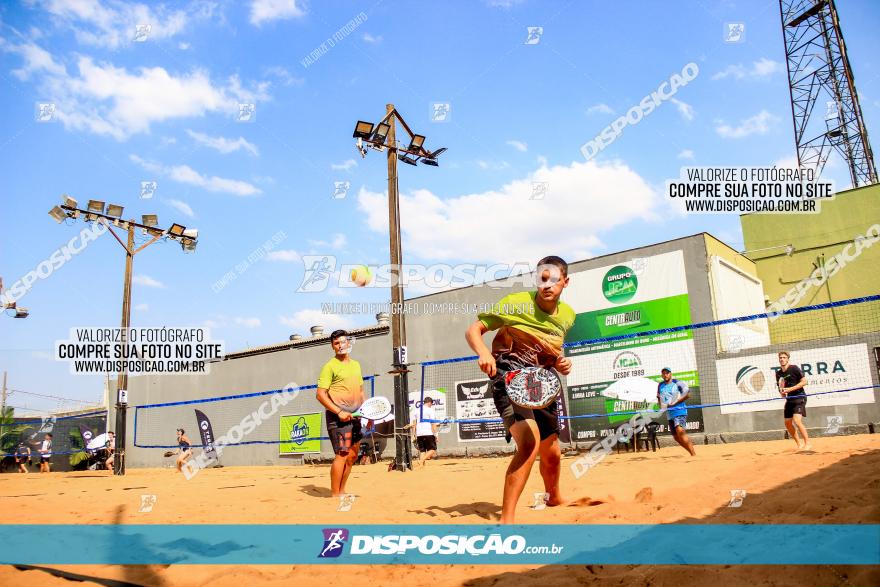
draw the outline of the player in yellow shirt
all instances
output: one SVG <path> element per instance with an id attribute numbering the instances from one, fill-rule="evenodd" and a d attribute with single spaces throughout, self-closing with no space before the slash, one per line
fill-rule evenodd
<path id="1" fill-rule="evenodd" d="M 359 453 L 359 442 L 362 438 L 360 418 L 351 416 L 360 407 L 364 400 L 362 374 L 360 364 L 350 357 L 351 345 L 347 332 L 343 330 L 336 330 L 329 337 L 335 356 L 326 363 L 321 370 L 317 384 L 317 399 L 326 409 L 326 417 L 327 429 L 335 455 L 331 468 L 331 489 L 333 497 L 345 494 L 345 485 Z"/>
<path id="2" fill-rule="evenodd" d="M 509 294 L 495 305 L 492 312 L 481 313 L 467 331 L 466 340 L 478 356 L 478 366 L 492 381 L 494 402 L 508 432 L 508 440 L 514 438 L 517 449 L 506 472 L 502 506 L 501 523 L 513 523 L 517 503 L 528 479 L 536 457 L 540 454 L 540 471 L 546 491 L 549 495 L 548 507 L 564 504 L 559 487 L 561 452 L 558 441 L 557 401 L 542 409 L 527 409 L 512 403 L 506 391 L 508 373 L 527 366 L 553 367 L 564 376 L 570 372 L 572 364 L 563 354 L 562 345 L 566 331 L 575 323 L 575 313 L 570 306 L 558 300 L 562 291 L 569 283 L 567 263 L 559 257 L 549 256 L 539 261 L 537 273 L 538 291 Z M 483 341 L 483 334 L 497 329 L 490 351 Z"/>

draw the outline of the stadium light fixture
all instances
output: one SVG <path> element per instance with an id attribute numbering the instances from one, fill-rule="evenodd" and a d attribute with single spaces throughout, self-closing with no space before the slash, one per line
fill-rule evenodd
<path id="1" fill-rule="evenodd" d="M 185 226 L 175 223 L 174 222 L 168 230 L 169 236 L 173 239 L 183 236 L 186 230 Z"/>
<path id="2" fill-rule="evenodd" d="M 67 218 L 67 213 L 59 206 L 54 206 L 49 212 L 49 214 L 56 222 L 61 223 Z"/>
<path id="3" fill-rule="evenodd" d="M 398 156 L 398 160 L 409 165 L 416 166 L 417 164 L 417 159 L 408 157 L 406 154 L 401 154 L 399 155 Z"/>
<path id="4" fill-rule="evenodd" d="M 417 135 L 413 135 L 410 143 L 406 150 L 414 154 L 417 154 L 421 152 L 425 140 L 425 136 L 416 134 Z"/>
<path id="5" fill-rule="evenodd" d="M 29 315 L 29 310 L 26 308 L 22 308 L 20 307 L 15 309 L 15 315 L 12 317 L 20 319 L 27 318 Z"/>
<path id="6" fill-rule="evenodd" d="M 86 211 L 78 209 L 76 200 L 64 194 L 62 198 L 63 205 L 54 208 L 48 213 L 59 222 L 66 217 L 77 218 L 81 212 L 84 220 L 89 221 L 101 218 L 107 228 L 126 253 L 122 309 L 121 330 L 126 333 L 131 324 L 131 294 L 134 256 L 155 242 L 166 236 L 180 241 L 184 252 L 195 252 L 199 231 L 175 223 L 167 231 L 158 225 L 158 217 L 154 214 L 145 214 L 141 216 L 142 223 L 137 223 L 134 219 L 126 220 L 120 218 L 125 208 L 120 205 L 111 204 L 105 208 L 105 201 L 89 200 Z M 128 389 L 128 368 L 124 366 L 119 372 L 116 387 L 119 393 L 115 406 L 116 410 L 115 425 L 117 446 L 123 449 L 126 445 L 127 415 L 127 398 L 123 395 Z M 125 475 L 125 450 L 120 450 L 113 466 L 115 475 Z M 151 237 L 144 243 L 135 243 L 135 233 L 138 228 Z M 18 308 L 15 318 L 24 318 L 30 312 L 25 308 Z M 113 227 L 124 229 L 127 236 L 127 241 L 119 236 Z"/>
<path id="7" fill-rule="evenodd" d="M 390 131 L 390 124 L 383 122 L 377 126 L 375 131 L 372 136 L 372 141 L 383 146 Z"/>
<path id="8" fill-rule="evenodd" d="M 88 213 L 85 220 L 92 221 L 97 219 L 98 215 L 104 215 L 104 210 L 105 202 L 97 200 L 89 200 L 87 206 Z"/>
<path id="9" fill-rule="evenodd" d="M 121 217 L 123 213 L 124 207 L 119 205 L 114 204 L 110 204 L 107 206 L 106 213 L 108 216 L 117 217 L 117 218 Z"/>
<path id="10" fill-rule="evenodd" d="M 439 164 L 435 159 L 429 158 L 423 158 L 421 161 L 422 164 L 425 165 L 437 167 L 439 166 Z"/>
<path id="11" fill-rule="evenodd" d="M 369 139 L 373 133 L 373 123 L 358 120 L 353 135 L 354 138 L 365 139 Z"/>

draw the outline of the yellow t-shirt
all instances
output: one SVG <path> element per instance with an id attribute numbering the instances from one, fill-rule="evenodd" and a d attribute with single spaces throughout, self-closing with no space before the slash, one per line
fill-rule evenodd
<path id="1" fill-rule="evenodd" d="M 540 309 L 535 300 L 537 291 L 509 294 L 494 306 L 490 312 L 479 313 L 478 318 L 489 330 L 498 330 L 492 342 L 492 354 L 497 359 L 511 359 L 518 363 L 540 366 L 551 366 L 563 353 L 562 345 L 566 331 L 573 326 L 576 316 L 572 308 L 562 301 L 558 301 L 556 312 L 551 315 Z"/>
<path id="2" fill-rule="evenodd" d="M 335 356 L 322 367 L 316 387 L 328 390 L 328 394 L 332 402 L 347 412 L 353 412 L 359 408 L 364 400 L 362 389 L 363 383 L 361 368 L 359 362 L 355 360 L 339 361 Z"/>

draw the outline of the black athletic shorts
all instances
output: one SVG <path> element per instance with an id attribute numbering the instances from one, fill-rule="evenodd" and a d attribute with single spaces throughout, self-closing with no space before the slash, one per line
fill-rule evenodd
<path id="1" fill-rule="evenodd" d="M 518 406 L 511 401 L 506 390 L 506 376 L 509 371 L 516 370 L 517 366 L 499 360 L 495 362 L 498 370 L 492 381 L 493 398 L 497 410 L 504 422 L 507 433 L 507 442 L 511 440 L 510 429 L 516 421 L 533 420 L 537 423 L 541 441 L 559 433 L 559 424 L 557 412 L 557 402 L 555 401 L 545 408 L 541 409 L 531 409 Z"/>
<path id="2" fill-rule="evenodd" d="M 50 462 L 50 456 L 43 456 L 41 455 L 40 459 L 40 463 L 45 463 Z"/>
<path id="3" fill-rule="evenodd" d="M 437 451 L 437 439 L 433 434 L 428 436 L 417 436 L 417 447 L 420 452 Z"/>
<path id="4" fill-rule="evenodd" d="M 793 414 L 799 414 L 803 417 L 806 417 L 806 406 L 807 400 L 806 396 L 794 396 L 786 399 L 784 410 L 784 418 L 787 419 L 793 418 Z"/>
<path id="5" fill-rule="evenodd" d="M 341 421 L 335 413 L 326 410 L 326 420 L 328 433 L 334 452 L 339 455 L 345 455 L 351 450 L 352 446 L 362 439 L 361 424 L 360 418 L 353 417 L 348 421 Z"/>

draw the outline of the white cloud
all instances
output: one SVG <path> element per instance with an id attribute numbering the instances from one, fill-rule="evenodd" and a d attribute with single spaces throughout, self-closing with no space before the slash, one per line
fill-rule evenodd
<path id="1" fill-rule="evenodd" d="M 735 139 L 744 138 L 754 134 L 763 135 L 768 133 L 772 125 L 778 123 L 780 119 L 763 109 L 761 112 L 754 116 L 740 121 L 739 125 L 734 127 L 726 123 L 722 120 L 716 120 L 716 131 L 718 135 L 724 138 L 730 138 Z"/>
<path id="2" fill-rule="evenodd" d="M 345 247 L 347 240 L 345 234 L 337 233 L 333 235 L 333 240 L 329 242 L 322 240 L 308 240 L 309 244 L 315 247 L 329 247 L 335 250 L 339 250 Z"/>
<path id="3" fill-rule="evenodd" d="M 144 312 L 149 310 L 149 305 L 145 303 L 140 303 L 142 304 L 138 304 L 133 307 L 134 310 L 140 312 Z"/>
<path id="4" fill-rule="evenodd" d="M 256 83 L 252 89 L 245 89 L 237 76 L 230 76 L 225 83 L 215 84 L 204 70 L 195 69 L 187 74 L 176 75 L 161 67 L 141 67 L 132 71 L 106 63 L 99 63 L 87 56 L 74 56 L 76 73 L 70 73 L 62 63 L 48 52 L 32 43 L 16 44 L 0 39 L 0 50 L 19 55 L 23 62 L 22 67 L 13 70 L 13 75 L 23 80 L 35 77 L 38 94 L 51 97 L 56 106 L 56 116 L 68 130 L 84 131 L 109 136 L 121 141 L 135 134 L 149 132 L 153 124 L 177 119 L 201 117 L 211 113 L 221 113 L 232 117 L 237 115 L 240 103 L 255 103 L 270 99 L 266 92 L 270 82 Z"/>
<path id="5" fill-rule="evenodd" d="M 311 336 L 310 332 L 310 328 L 316 325 L 320 325 L 324 327 L 324 332 L 328 334 L 334 330 L 339 329 L 351 329 L 351 322 L 346 318 L 337 314 L 325 314 L 321 310 L 313 309 L 304 309 L 296 312 L 291 316 L 279 316 L 280 323 L 288 327 L 295 333 L 299 333 L 306 337 Z"/>
<path id="6" fill-rule="evenodd" d="M 373 44 L 377 44 L 382 42 L 383 38 L 381 35 L 375 36 L 369 33 L 364 33 L 362 38 L 365 42 Z"/>
<path id="7" fill-rule="evenodd" d="M 179 49 L 182 50 L 186 50 L 190 48 L 190 44 L 185 42 L 180 42 L 178 46 Z"/>
<path id="8" fill-rule="evenodd" d="M 336 170 L 349 171 L 358 165 L 356 159 L 348 159 L 343 162 L 336 164 L 331 164 L 331 169 Z"/>
<path id="9" fill-rule="evenodd" d="M 190 218 L 194 218 L 195 215 L 192 209 L 187 203 L 180 200 L 174 199 L 167 199 L 162 201 L 172 207 L 184 215 Z"/>
<path id="10" fill-rule="evenodd" d="M 187 134 L 197 142 L 224 154 L 228 154 L 242 149 L 247 151 L 253 155 L 258 156 L 259 152 L 257 147 L 242 137 L 234 140 L 223 137 L 212 137 L 206 134 L 186 129 Z"/>
<path id="11" fill-rule="evenodd" d="M 284 250 L 270 251 L 266 258 L 271 261 L 288 262 L 299 262 L 302 258 L 295 250 L 290 249 Z"/>
<path id="12" fill-rule="evenodd" d="M 510 167 L 509 163 L 505 161 L 493 161 L 477 160 L 475 162 L 478 167 L 483 170 L 487 170 L 496 171 L 506 169 Z"/>
<path id="13" fill-rule="evenodd" d="M 599 103 L 587 109 L 587 113 L 590 114 L 600 113 L 601 114 L 613 114 L 614 111 L 611 107 L 604 103 Z"/>
<path id="14" fill-rule="evenodd" d="M 256 328 L 260 326 L 261 322 L 259 318 L 252 317 L 250 318 L 240 317 L 236 317 L 234 320 L 235 324 L 249 328 Z"/>
<path id="15" fill-rule="evenodd" d="M 147 287 L 158 288 L 165 288 L 165 285 L 159 281 L 151 277 L 142 274 L 138 274 L 133 276 L 132 283 L 143 286 Z"/>
<path id="16" fill-rule="evenodd" d="M 677 157 L 680 159 L 689 159 L 691 160 L 695 158 L 695 155 L 693 150 L 687 149 L 685 149 L 678 153 Z"/>
<path id="17" fill-rule="evenodd" d="M 602 245 L 600 235 L 635 220 L 654 218 L 653 210 L 659 206 L 660 198 L 640 176 L 621 162 L 599 163 L 590 161 L 550 167 L 543 165 L 527 176 L 486 192 L 441 198 L 427 190 L 418 190 L 401 195 L 401 221 L 407 254 L 422 260 L 466 260 L 474 262 L 532 262 L 551 253 L 574 259 L 588 258 Z M 384 193 L 370 192 L 362 188 L 358 195 L 358 204 L 371 230 L 387 234 L 388 220 Z M 545 200 L 532 200 L 532 182 L 549 182 L 549 194 Z M 609 214 L 590 214 L 590 210 L 614 210 Z M 560 214 L 560 210 L 573 212 Z"/>
<path id="18" fill-rule="evenodd" d="M 799 167 L 798 160 L 796 155 L 790 155 L 777 160 L 774 164 L 775 167 L 784 168 L 789 168 L 796 169 Z"/>
<path id="19" fill-rule="evenodd" d="M 258 27 L 265 22 L 287 19 L 299 18 L 305 15 L 305 11 L 299 6 L 297 0 L 252 0 L 250 10 L 250 23 Z"/>
<path id="20" fill-rule="evenodd" d="M 279 66 L 272 66 L 264 69 L 264 75 L 278 78 L 284 86 L 301 85 L 305 82 L 304 78 L 296 77 L 290 74 L 286 68 Z"/>
<path id="21" fill-rule="evenodd" d="M 169 10 L 163 4 L 149 6 L 144 4 L 124 2 L 117 0 L 106 0 L 102 2 L 95 0 L 43 0 L 38 3 L 54 17 L 55 23 L 72 30 L 78 42 L 82 44 L 115 49 L 123 45 L 133 44 L 137 27 L 141 25 L 151 25 L 145 42 L 174 37 L 182 32 L 192 18 L 210 18 L 213 13 L 212 5 L 205 3 L 193 3 L 185 10 Z"/>
<path id="22" fill-rule="evenodd" d="M 243 181 L 212 176 L 204 176 L 187 165 L 165 166 L 151 161 L 145 160 L 138 156 L 133 154 L 128 157 L 134 162 L 148 171 L 168 177 L 178 182 L 201 187 L 209 191 L 228 193 L 238 196 L 248 196 L 260 194 L 262 190 L 252 184 Z"/>
<path id="23" fill-rule="evenodd" d="M 515 140 L 507 140 L 506 144 L 521 152 L 526 152 L 528 148 L 526 143 L 521 141 Z"/>
<path id="24" fill-rule="evenodd" d="M 749 78 L 747 79 L 756 80 L 768 77 L 776 73 L 784 70 L 783 64 L 766 58 L 762 58 L 752 63 L 751 68 L 740 64 L 733 64 L 714 74 L 711 78 L 713 80 L 719 80 L 731 77 L 739 80 Z"/>
<path id="25" fill-rule="evenodd" d="M 692 121 L 695 116 L 693 107 L 691 105 L 679 100 L 675 98 L 671 98 L 670 101 L 676 105 L 679 113 L 684 119 L 688 121 Z"/>

